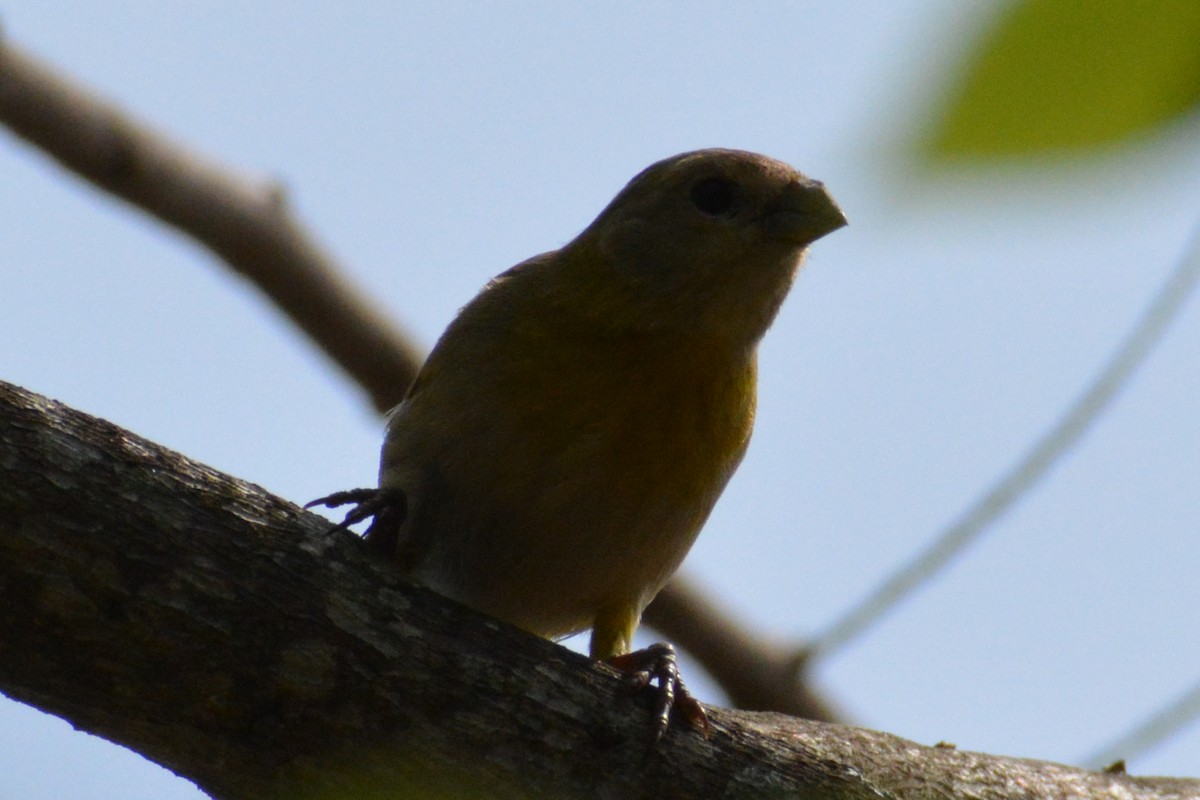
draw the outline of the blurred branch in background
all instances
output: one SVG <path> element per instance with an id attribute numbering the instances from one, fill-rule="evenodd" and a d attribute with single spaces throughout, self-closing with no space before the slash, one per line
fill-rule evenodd
<path id="1" fill-rule="evenodd" d="M 1085 766 L 1098 769 L 1119 759 L 1129 760 L 1164 742 L 1177 732 L 1200 716 L 1200 680 L 1197 683 L 1122 736 L 1099 749 L 1095 753 L 1080 761 Z"/>
<path id="2" fill-rule="evenodd" d="M 967 54 L 965 64 L 950 73 L 955 83 L 944 92 L 945 107 L 912 148 L 927 171 L 943 164 L 986 166 L 1003 162 L 1010 167 L 1046 166 L 1046 157 L 1096 157 L 1176 128 L 1194 135 L 1200 114 L 1200 4 L 1193 0 L 1144 0 L 1122 3 L 1105 0 L 1021 0 L 1007 4 Z M 963 547 L 1023 494 L 1083 435 L 1141 364 L 1194 291 L 1200 275 L 1200 230 L 1197 226 L 1181 258 L 1135 326 L 1081 398 L 1008 474 L 930 547 L 819 638 L 815 650 L 829 651 L 877 618 Z M 1141 754 L 1200 717 L 1200 685 L 1090 758 L 1086 763 L 1104 763 Z"/>
<path id="3" fill-rule="evenodd" d="M 935 538 L 931 545 L 885 580 L 860 603 L 820 634 L 809 646 L 813 658 L 825 657 L 879 622 L 881 618 L 970 545 L 978 541 L 991 525 L 1028 493 L 1071 448 L 1080 441 L 1147 358 L 1200 282 L 1200 227 L 1184 255 L 1158 291 L 1153 300 L 1092 383 L 1052 428 L 957 520 Z"/>
<path id="4" fill-rule="evenodd" d="M 197 155 L 155 133 L 114 106 L 0 39 L 0 122 L 72 172 L 183 233 L 222 259 L 233 271 L 250 280 L 332 360 L 369 394 L 376 409 L 383 412 L 397 403 L 415 375 L 422 358 L 413 344 L 362 291 L 353 286 L 336 264 L 289 213 L 281 188 L 251 179 Z"/>
<path id="5" fill-rule="evenodd" d="M 727 694 L 733 706 L 744 709 L 776 711 L 814 720 L 829 721 L 845 720 L 846 716 L 835 709 L 806 682 L 803 667 L 805 650 L 794 645 L 771 641 L 765 636 L 751 633 L 751 627 L 730 617 L 689 581 L 676 578 L 654 601 L 646 613 L 647 620 L 669 639 L 697 657 L 705 668 Z"/>

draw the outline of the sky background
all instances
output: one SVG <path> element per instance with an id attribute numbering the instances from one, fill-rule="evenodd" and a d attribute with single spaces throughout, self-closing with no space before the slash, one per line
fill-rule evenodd
<path id="1" fill-rule="evenodd" d="M 948 78 L 996 5 L 952 0 L 649 4 L 619 8 L 584 3 L 462 4 L 215 2 L 78 4 L 48 0 L 11 0 L 0 7 L 4 34 L 195 149 L 254 176 L 284 181 L 298 213 L 360 283 L 428 346 L 488 278 L 520 260 L 571 240 L 644 165 L 680 151 L 720 145 L 764 152 L 826 182 L 852 224 L 819 243 L 762 349 L 759 423 L 749 453 L 684 566 L 687 572 L 758 629 L 795 642 L 826 627 L 970 504 L 1081 392 L 1184 252 L 1200 207 L 1200 148 L 1195 120 L 1130 146 L 1066 163 L 923 176 L 904 166 L 902 147 L 933 116 Z M 817 666 L 817 682 L 859 723 L 930 744 L 1076 763 L 1200 679 L 1200 300 L 1192 298 L 1159 347 L 1089 436 L 969 553 L 867 633 Z M 374 481 L 382 426 L 361 394 L 255 293 L 193 244 L 69 177 L 10 135 L 0 138 L 0 377 L 98 416 L 297 502 Z M 197 788 L 135 755 L 19 704 L 0 699 L 0 798 L 198 798 Z M 1200 775 L 1200 723 L 1129 765 L 1138 774 Z M 691 667 L 689 681 L 705 701 L 723 700 Z"/>

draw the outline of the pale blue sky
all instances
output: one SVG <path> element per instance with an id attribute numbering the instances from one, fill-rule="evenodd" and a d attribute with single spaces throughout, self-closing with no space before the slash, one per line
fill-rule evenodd
<path id="1" fill-rule="evenodd" d="M 763 151 L 827 182 L 852 224 L 819 244 L 763 348 L 760 420 L 750 452 L 684 567 L 731 608 L 771 634 L 799 639 L 828 625 L 993 481 L 1080 392 L 1180 256 L 1200 208 L 1200 153 L 1194 124 L 1146 144 L 1066 166 L 921 180 L 899 166 L 895 148 L 930 112 L 929 101 L 992 5 L 939 0 L 606 6 L 579 3 L 453 4 L 133 3 L 83 4 L 43 0 L 11 0 L 0 11 L 4 33 L 198 150 L 251 173 L 283 179 L 300 214 L 361 283 L 428 344 L 491 274 L 573 238 L 638 169 L 675 152 L 714 145 Z M 820 665 L 818 680 L 860 723 L 924 742 L 1073 763 L 1200 678 L 1200 302 L 1193 298 L 1152 358 L 1093 432 L 983 543 L 856 643 Z M 381 427 L 360 396 L 256 296 L 195 247 L 71 179 L 11 137 L 0 135 L 0 321 L 0 377 L 107 419 L 295 501 L 373 482 Z M 195 788 L 134 756 L 15 703 L 0 701 L 0 798 L 196 798 Z M 1130 766 L 1135 773 L 1200 774 L 1200 724 Z M 721 699 L 695 676 L 704 700 Z"/>

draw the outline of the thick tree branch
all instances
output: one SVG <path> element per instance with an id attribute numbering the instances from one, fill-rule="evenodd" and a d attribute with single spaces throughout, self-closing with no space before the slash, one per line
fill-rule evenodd
<path id="1" fill-rule="evenodd" d="M 389 563 L 374 556 L 349 535 L 329 536 L 326 522 L 247 483 L 232 479 L 106 423 L 9 385 L 0 386 L 0 639 L 0 690 L 108 738 L 128 745 L 222 798 L 389 796 L 414 797 L 759 797 L 1196 798 L 1200 782 L 1141 778 L 916 745 L 889 735 L 765 714 L 711 710 L 711 737 L 677 724 L 654 751 L 645 752 L 648 713 L 620 692 L 620 679 L 605 667 L 404 583 Z"/>
<path id="2" fill-rule="evenodd" d="M 397 403 L 414 376 L 422 358 L 417 347 L 377 309 L 371 300 L 342 276 L 343 272 L 288 213 L 279 188 L 261 185 L 197 155 L 155 133 L 111 103 L 17 49 L 0 37 L 0 122 L 67 169 L 194 239 L 255 285 L 371 397 L 374 407 L 382 413 Z M 685 578 L 676 577 L 646 611 L 645 621 L 689 651 L 721 683 L 735 703 L 834 721 L 832 707 L 807 687 L 793 666 L 798 660 L 704 600 L 704 593 Z"/>

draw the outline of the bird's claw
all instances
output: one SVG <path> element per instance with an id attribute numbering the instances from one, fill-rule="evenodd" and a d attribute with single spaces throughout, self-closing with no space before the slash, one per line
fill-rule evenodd
<path id="1" fill-rule="evenodd" d="M 374 519 L 365 536 L 366 540 L 380 549 L 387 550 L 395 547 L 395 536 L 407 512 L 407 500 L 402 490 L 382 488 L 364 488 L 339 491 L 304 504 L 306 509 L 318 506 L 335 508 L 352 503 L 356 505 L 348 512 L 342 522 L 332 527 L 329 532 L 347 529 L 352 525 L 369 518 Z"/>
<path id="2" fill-rule="evenodd" d="M 351 509 L 342 523 L 338 524 L 333 530 L 345 528 L 371 515 L 369 511 L 361 514 L 365 506 L 378 498 L 379 490 L 375 489 L 362 488 L 335 492 L 329 495 L 315 499 L 305 504 L 303 508 L 308 509 L 318 506 L 329 508 L 335 508 L 352 503 L 356 504 L 356 508 Z"/>
<path id="3" fill-rule="evenodd" d="M 700 728 L 706 736 L 709 731 L 709 724 L 702 706 L 689 692 L 680 676 L 675 649 L 670 643 L 660 642 L 638 651 L 609 658 L 607 663 L 626 673 L 626 687 L 630 694 L 651 686 L 656 692 L 654 726 L 652 735 L 651 748 L 658 742 L 669 726 L 672 711 L 678 711 L 693 727 Z"/>

